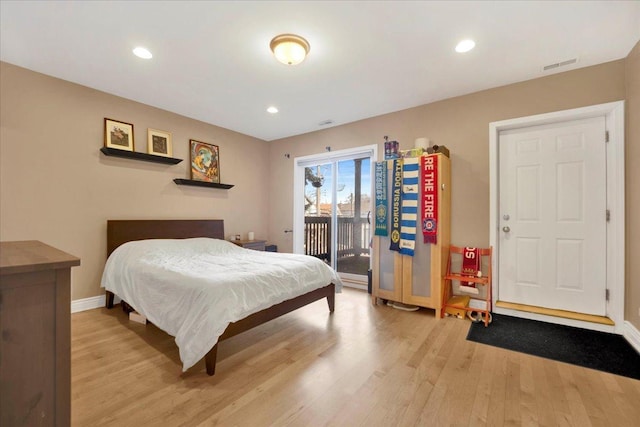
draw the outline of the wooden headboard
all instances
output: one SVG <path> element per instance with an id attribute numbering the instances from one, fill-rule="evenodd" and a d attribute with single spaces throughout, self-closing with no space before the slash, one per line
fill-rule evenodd
<path id="1" fill-rule="evenodd" d="M 174 239 L 183 238 L 206 237 L 224 239 L 224 224 L 223 220 L 216 219 L 212 220 L 107 220 L 107 257 L 119 246 L 130 241 L 149 239 Z"/>

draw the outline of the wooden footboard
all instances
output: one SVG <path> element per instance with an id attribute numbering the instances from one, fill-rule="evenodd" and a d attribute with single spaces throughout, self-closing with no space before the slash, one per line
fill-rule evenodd
<path id="1" fill-rule="evenodd" d="M 212 348 L 205 357 L 205 361 L 207 374 L 211 376 L 215 374 L 215 369 L 218 344 L 222 341 L 274 319 L 297 309 L 316 301 L 326 297 L 330 312 L 333 312 L 335 308 L 335 285 L 330 283 L 327 287 L 320 288 L 300 296 L 283 302 L 253 314 L 229 325 Z"/>
<path id="2" fill-rule="evenodd" d="M 335 308 L 335 286 L 333 283 L 324 287 L 285 301 L 251 315 L 234 323 L 229 324 L 224 333 L 219 337 L 218 341 L 206 355 L 205 360 L 207 374 L 211 376 L 215 374 L 217 351 L 218 343 L 283 315 L 323 298 L 327 298 L 328 307 L 330 312 L 333 313 Z M 113 308 L 114 295 L 111 291 L 106 291 L 106 308 Z"/>

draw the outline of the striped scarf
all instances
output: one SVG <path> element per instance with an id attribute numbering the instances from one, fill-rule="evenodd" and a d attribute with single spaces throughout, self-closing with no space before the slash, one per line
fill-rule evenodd
<path id="1" fill-rule="evenodd" d="M 420 168 L 419 163 L 420 159 L 417 157 L 404 159 L 403 169 L 401 223 L 401 230 L 400 253 L 411 256 L 414 256 L 416 228 L 418 208 L 419 180 L 419 176 Z"/>

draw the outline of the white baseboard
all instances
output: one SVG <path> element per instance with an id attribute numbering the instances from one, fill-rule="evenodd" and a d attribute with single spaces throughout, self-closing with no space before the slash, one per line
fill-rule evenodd
<path id="1" fill-rule="evenodd" d="M 344 287 L 354 288 L 357 289 L 367 291 L 368 288 L 366 284 L 363 285 L 358 283 L 353 282 L 346 280 L 343 279 L 343 283 Z"/>
<path id="2" fill-rule="evenodd" d="M 75 313 L 92 309 L 100 308 L 105 306 L 105 295 L 101 295 L 97 296 L 71 301 L 71 313 Z M 624 321 L 622 334 L 629 343 L 640 353 L 640 331 L 632 324 L 628 321 Z M 367 290 L 366 286 L 357 285 L 353 283 L 345 283 L 345 286 Z"/>
<path id="3" fill-rule="evenodd" d="M 92 297 L 76 300 L 71 301 L 71 313 L 75 313 L 92 309 L 103 307 L 105 306 L 105 295 L 101 295 Z"/>
<path id="4" fill-rule="evenodd" d="M 638 353 L 640 353 L 640 331 L 632 324 L 629 321 L 625 321 L 624 324 L 623 335 L 628 342 L 635 348 Z"/>

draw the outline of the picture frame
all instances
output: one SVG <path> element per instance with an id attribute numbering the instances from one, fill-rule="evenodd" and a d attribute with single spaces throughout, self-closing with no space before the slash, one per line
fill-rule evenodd
<path id="1" fill-rule="evenodd" d="M 134 128 L 133 124 L 116 120 L 105 118 L 104 123 L 105 134 L 104 135 L 104 143 L 105 147 L 129 151 L 134 151 Z"/>
<path id="2" fill-rule="evenodd" d="M 163 131 L 155 129 L 148 128 L 148 145 L 147 143 L 148 154 L 149 154 L 167 157 L 172 157 L 172 136 L 170 132 Z"/>
<path id="3" fill-rule="evenodd" d="M 220 160 L 219 147 L 216 145 L 203 142 L 191 139 L 190 142 L 191 179 L 194 180 L 215 183 L 220 183 Z"/>

